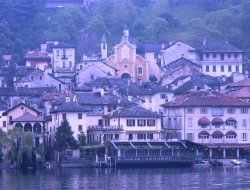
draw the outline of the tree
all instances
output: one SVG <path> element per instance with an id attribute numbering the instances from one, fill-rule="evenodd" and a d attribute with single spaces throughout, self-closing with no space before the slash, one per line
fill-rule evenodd
<path id="1" fill-rule="evenodd" d="M 166 40 L 166 38 L 168 30 L 168 22 L 162 18 L 158 17 L 154 19 L 151 23 L 148 29 L 146 30 L 148 30 L 148 34 L 150 34 L 150 37 L 154 40 L 158 42 Z"/>
<path id="2" fill-rule="evenodd" d="M 2 154 L 2 149 L 3 147 L 7 147 L 8 145 L 8 141 L 9 143 L 8 138 L 8 136 L 6 132 L 4 132 L 1 128 L 0 130 L 0 163 L 2 161 L 3 153 Z"/>
<path id="3" fill-rule="evenodd" d="M 84 132 L 80 132 L 82 133 L 78 134 L 78 142 L 80 146 L 85 146 L 86 144 L 86 140 L 87 138 L 85 133 Z"/>
<path id="4" fill-rule="evenodd" d="M 14 87 L 14 75 L 16 72 L 16 64 L 12 61 L 9 66 L 8 65 L 7 71 L 5 75 L 5 81 L 7 85 L 7 87 Z"/>
<path id="5" fill-rule="evenodd" d="M 67 149 L 73 149 L 77 147 L 77 142 L 75 138 L 73 136 L 73 131 L 71 129 L 67 120 L 63 120 L 61 123 L 61 124 L 57 129 L 55 135 L 54 149 L 60 152 L 61 152 Z"/>

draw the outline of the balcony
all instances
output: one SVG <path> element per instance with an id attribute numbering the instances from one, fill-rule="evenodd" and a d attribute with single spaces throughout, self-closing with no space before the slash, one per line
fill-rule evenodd
<path id="1" fill-rule="evenodd" d="M 88 131 L 122 131 L 123 129 L 123 125 L 119 126 L 109 126 L 95 125 L 91 125 L 89 126 L 88 127 Z"/>
<path id="2" fill-rule="evenodd" d="M 202 129 L 213 130 L 218 130 L 216 129 L 221 130 L 233 130 L 237 129 L 237 125 L 224 125 L 226 124 L 220 125 L 214 125 L 208 124 L 210 125 L 198 125 L 198 129 Z"/>

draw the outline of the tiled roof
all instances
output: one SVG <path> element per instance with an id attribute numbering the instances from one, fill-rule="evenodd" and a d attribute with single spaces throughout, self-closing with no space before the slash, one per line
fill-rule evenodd
<path id="1" fill-rule="evenodd" d="M 204 46 L 204 44 L 200 46 L 197 47 L 197 49 L 203 52 L 243 52 L 242 50 L 227 42 L 206 42 Z"/>
<path id="2" fill-rule="evenodd" d="M 248 98 L 249 100 L 250 96 L 250 86 L 246 86 L 248 87 L 239 87 L 239 89 L 229 90 L 225 91 L 224 93 L 225 95 L 239 98 Z"/>
<path id="3" fill-rule="evenodd" d="M 53 46 L 52 48 L 75 48 L 73 45 L 65 43 L 58 43 L 58 44 Z"/>
<path id="4" fill-rule="evenodd" d="M 57 91 L 56 87 L 39 87 L 35 88 L 19 87 L 17 89 L 13 88 L 5 87 L 0 87 L 0 96 L 41 96 L 45 93 L 48 93 L 57 92 Z"/>
<path id="5" fill-rule="evenodd" d="M 62 104 L 53 108 L 55 109 L 51 112 L 87 112 L 88 110 L 82 106 L 81 107 L 78 103 L 74 102 L 66 102 Z"/>
<path id="6" fill-rule="evenodd" d="M 34 59 L 37 60 L 46 60 L 50 61 L 51 58 L 47 55 L 47 53 L 39 51 L 32 51 L 28 52 L 25 56 L 25 59 L 34 60 Z"/>
<path id="7" fill-rule="evenodd" d="M 73 98 L 73 94 L 69 94 L 68 92 L 68 94 L 64 93 L 45 93 L 44 95 L 43 93 L 42 100 L 45 101 L 51 101 L 57 99 L 63 98 L 64 99 L 67 97 Z"/>
<path id="8" fill-rule="evenodd" d="M 155 112 L 153 112 L 144 108 L 143 108 L 139 106 L 133 105 L 134 106 L 129 106 L 121 109 L 119 110 L 114 111 L 112 114 L 105 116 L 108 117 L 112 117 L 110 118 L 117 117 L 152 117 L 157 118 L 155 117 L 160 117 L 160 115 Z"/>
<path id="9" fill-rule="evenodd" d="M 77 101 L 80 105 L 122 105 L 130 105 L 135 103 L 129 101 L 126 99 L 122 99 L 118 97 L 113 94 L 110 94 L 106 93 L 102 95 L 100 94 L 102 93 L 75 93 Z"/>
<path id="10" fill-rule="evenodd" d="M 2 55 L 2 59 L 5 61 L 11 61 L 12 57 L 12 55 Z"/>
<path id="11" fill-rule="evenodd" d="M 41 113 L 39 111 L 32 107 L 26 104 L 22 103 L 18 104 L 17 105 L 12 107 L 13 108 L 10 108 L 3 113 L 3 116 L 6 116 L 8 113 L 9 112 L 15 109 L 20 106 L 23 106 L 28 108 L 34 111 L 38 114 Z"/>
<path id="12" fill-rule="evenodd" d="M 164 75 L 168 75 L 172 73 L 174 72 L 172 71 L 178 70 L 176 69 L 182 68 L 186 66 L 192 67 L 192 69 L 194 69 L 198 70 L 202 67 L 201 66 L 187 59 L 183 58 L 180 58 L 170 63 L 163 67 L 164 71 Z"/>
<path id="13" fill-rule="evenodd" d="M 250 87 L 250 78 L 245 78 L 247 79 L 244 79 L 240 81 L 228 84 L 227 87 L 227 88 L 234 87 L 246 87 L 246 86 Z"/>
<path id="14" fill-rule="evenodd" d="M 201 75 L 183 76 L 180 77 L 176 79 L 171 83 L 168 85 L 171 86 L 173 89 L 173 86 L 177 86 L 175 87 L 174 88 L 174 93 L 177 94 L 182 94 L 187 92 L 191 90 L 198 89 L 206 89 L 208 85 L 208 87 L 214 90 L 220 89 L 220 87 L 225 85 L 229 82 L 228 81 L 224 81 L 216 77 L 210 76 L 211 75 L 206 75 L 201 74 Z M 186 81 L 181 84 L 178 84 L 179 81 Z M 186 79 L 189 77 L 189 78 L 187 81 Z"/>
<path id="15" fill-rule="evenodd" d="M 21 116 L 15 119 L 13 119 L 13 122 L 44 122 L 45 120 L 43 118 L 37 117 L 33 115 L 28 112 L 25 113 Z"/>
<path id="16" fill-rule="evenodd" d="M 128 88 L 128 94 L 131 95 L 153 95 L 160 92 L 171 92 L 173 91 L 169 89 L 160 85 L 159 83 L 150 82 L 148 83 L 144 83 L 141 85 L 139 85 L 135 83 L 131 84 Z"/>
<path id="17" fill-rule="evenodd" d="M 4 103 L 0 101 L 0 111 L 4 111 L 8 109 L 8 106 Z"/>
<path id="18" fill-rule="evenodd" d="M 215 107 L 219 106 L 228 107 L 250 107 L 250 103 L 237 98 L 225 96 L 222 94 L 218 92 L 201 91 L 197 91 L 197 92 L 190 93 L 186 95 L 180 96 L 177 100 L 163 104 L 162 106 L 167 107 Z"/>

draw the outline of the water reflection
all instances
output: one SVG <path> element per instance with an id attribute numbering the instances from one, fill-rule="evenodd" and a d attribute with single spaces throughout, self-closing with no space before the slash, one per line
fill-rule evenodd
<path id="1" fill-rule="evenodd" d="M 208 168 L 198 168 L 176 169 L 172 168 L 154 169 L 150 168 L 140 169 L 98 169 L 60 169 L 48 170 L 26 171 L 25 172 L 17 170 L 4 170 L 0 171 L 0 189 L 80 189 L 99 189 L 103 190 L 114 189 L 125 190 L 150 189 L 154 190 L 163 189 L 219 189 L 248 189 L 250 186 L 250 177 L 249 168 L 243 167 L 230 167 L 212 168 L 206 167 Z"/>

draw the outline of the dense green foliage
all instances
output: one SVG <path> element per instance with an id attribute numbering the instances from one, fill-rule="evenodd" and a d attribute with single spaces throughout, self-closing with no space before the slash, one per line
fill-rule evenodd
<path id="1" fill-rule="evenodd" d="M 61 123 L 61 124 L 57 129 L 55 135 L 55 139 L 54 146 L 55 150 L 59 151 L 60 152 L 65 150 L 66 149 L 73 149 L 77 147 L 77 142 L 75 138 L 73 137 L 73 133 L 69 124 L 67 120 L 63 120 Z"/>
<path id="2" fill-rule="evenodd" d="M 178 39 L 193 44 L 200 43 L 205 36 L 209 40 L 227 40 L 247 51 L 250 51 L 250 39 L 248 35 L 250 31 L 250 26 L 249 22 L 250 14 L 250 2 L 245 0 L 99 0 L 93 3 L 88 8 L 78 8 L 76 7 L 47 9 L 45 0 L 1 0 L 0 9 L 0 54 L 4 54 L 8 53 L 22 56 L 27 50 L 39 48 L 39 44 L 47 40 L 59 40 L 73 44 L 77 47 L 78 55 L 84 53 L 95 53 L 99 51 L 99 44 L 103 33 L 106 33 L 110 49 L 116 43 L 120 41 L 123 29 L 126 25 L 130 31 L 130 35 L 138 45 L 140 51 L 143 43 L 147 42 L 156 43 L 165 41 Z"/>

